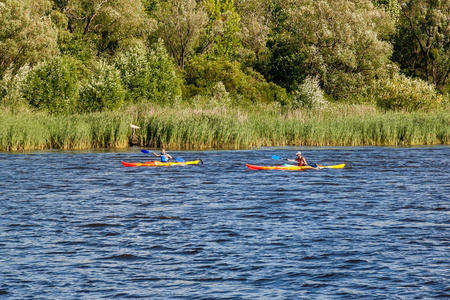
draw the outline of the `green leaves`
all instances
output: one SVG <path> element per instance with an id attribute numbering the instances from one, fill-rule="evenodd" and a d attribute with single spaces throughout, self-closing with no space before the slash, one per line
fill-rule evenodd
<path id="1" fill-rule="evenodd" d="M 87 83 L 80 89 L 80 101 L 79 106 L 81 111 L 91 112 L 92 111 L 97 111 L 116 110 L 121 107 L 125 99 L 125 90 L 122 83 L 119 71 L 114 66 L 110 65 L 104 61 L 101 61 L 96 64 L 92 73 Z"/>
<path id="2" fill-rule="evenodd" d="M 198 39 L 204 30 L 204 26 L 208 23 L 208 17 L 202 6 L 194 0 L 169 0 L 162 5 L 157 15 L 157 18 L 160 36 L 163 40 L 169 52 L 175 60 L 179 69 L 184 69 L 185 60 L 197 45 Z"/>
<path id="3" fill-rule="evenodd" d="M 79 85 L 78 78 L 78 62 L 74 59 L 70 57 L 57 57 L 36 67 L 29 73 L 24 86 L 23 95 L 26 100 L 33 106 L 55 114 L 74 112 L 77 106 Z"/>
<path id="4" fill-rule="evenodd" d="M 288 15 L 282 25 L 285 30 L 271 38 L 271 59 L 269 64 L 275 72 L 269 73 L 279 85 L 283 85 L 292 90 L 299 85 L 307 75 L 318 77 L 326 93 L 338 98 L 347 98 L 352 96 L 355 87 L 366 84 L 378 76 L 388 73 L 389 57 L 393 51 L 391 45 L 379 37 L 394 29 L 387 13 L 382 9 L 375 8 L 370 2 L 349 0 L 308 0 L 306 1 L 287 1 L 281 9 Z M 346 77 L 345 81 L 339 80 Z"/>
<path id="5" fill-rule="evenodd" d="M 168 55 L 163 46 L 162 41 L 159 41 L 149 52 L 143 47 L 135 47 L 128 51 L 119 55 L 115 61 L 115 66 L 119 69 L 123 83 L 127 90 L 127 99 L 133 103 L 146 102 L 173 103 L 181 96 L 181 82 L 174 70 L 175 67 L 172 60 Z"/>
<path id="6" fill-rule="evenodd" d="M 413 79 L 409 78 L 404 75 L 396 75 L 391 78 L 382 79 L 376 82 L 372 94 L 375 99 L 376 105 L 384 109 L 388 109 L 412 111 L 421 110 L 429 110 L 433 108 L 437 108 L 443 100 L 442 96 L 438 95 L 433 85 L 431 85 L 420 79 Z"/>
<path id="7" fill-rule="evenodd" d="M 49 16 L 51 4 L 48 0 L 0 0 L 0 80 L 8 68 L 12 67 L 14 73 L 26 64 L 35 64 L 57 54 L 58 50 L 56 45 L 57 33 L 53 25 Z"/>
<path id="8" fill-rule="evenodd" d="M 420 0 L 404 0 L 398 26 L 398 33 L 395 37 L 394 45 L 395 49 L 393 60 L 398 63 L 405 74 L 412 76 L 417 76 L 439 87 L 449 84 L 450 66 L 450 1 Z"/>

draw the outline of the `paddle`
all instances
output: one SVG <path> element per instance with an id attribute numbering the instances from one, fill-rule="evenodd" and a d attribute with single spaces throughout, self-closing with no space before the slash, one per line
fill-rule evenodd
<path id="1" fill-rule="evenodd" d="M 289 159 L 282 158 L 276 155 L 274 155 L 270 156 L 274 159 L 279 160 L 285 160 L 289 161 Z M 310 166 L 314 168 L 322 167 L 320 166 L 322 165 L 313 164 L 307 164 Z"/>
<path id="2" fill-rule="evenodd" d="M 174 158 L 174 160 L 180 162 L 184 163 L 186 161 L 182 158 Z M 141 152 L 147 154 L 152 154 L 152 152 L 144 149 L 142 149 Z"/>
<path id="3" fill-rule="evenodd" d="M 271 155 L 272 159 L 281 160 L 287 160 L 289 159 L 282 158 L 276 155 L 272 155 L 272 157 Z"/>

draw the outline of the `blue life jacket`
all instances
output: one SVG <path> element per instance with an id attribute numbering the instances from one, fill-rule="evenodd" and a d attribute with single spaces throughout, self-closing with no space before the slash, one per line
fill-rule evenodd
<path id="1" fill-rule="evenodd" d="M 159 153 L 161 154 L 161 162 L 169 162 L 169 160 L 166 156 L 166 154 Z"/>

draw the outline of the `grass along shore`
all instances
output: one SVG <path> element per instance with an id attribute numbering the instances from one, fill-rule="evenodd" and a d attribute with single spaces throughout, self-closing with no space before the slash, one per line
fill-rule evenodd
<path id="1" fill-rule="evenodd" d="M 0 151 L 10 151 L 56 149 L 124 148 L 130 146 L 132 142 L 141 147 L 159 148 L 163 146 L 171 150 L 230 149 L 247 149 L 253 147 L 276 146 L 353 146 L 372 145 L 376 146 L 395 145 L 423 145 L 450 144 L 450 112 L 446 110 L 430 112 L 381 112 L 371 106 L 353 105 L 332 105 L 326 108 L 307 110 L 300 110 L 283 113 L 271 106 L 261 106 L 250 111 L 226 108 L 200 109 L 186 108 L 158 107 L 147 105 L 140 105 L 118 112 L 111 112 L 54 116 L 40 112 L 24 112 L 13 114 L 9 112 L 0 112 Z M 130 124 L 141 126 L 134 136 Z"/>

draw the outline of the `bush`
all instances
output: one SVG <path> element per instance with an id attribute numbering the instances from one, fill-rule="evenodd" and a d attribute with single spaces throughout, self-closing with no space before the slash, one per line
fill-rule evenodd
<path id="1" fill-rule="evenodd" d="M 204 57 L 198 57 L 189 61 L 184 71 L 186 84 L 184 94 L 185 98 L 189 99 L 198 95 L 208 95 L 214 87 L 221 82 L 231 97 L 238 101 L 251 103 L 260 102 L 285 101 L 286 93 L 284 89 L 272 83 L 268 83 L 261 74 L 249 68 L 242 70 L 239 62 L 231 62 L 226 59 L 209 60 Z"/>
<path id="2" fill-rule="evenodd" d="M 25 81 L 23 89 L 23 97 L 34 107 L 53 113 L 67 113 L 72 112 L 76 109 L 79 93 L 78 76 L 78 61 L 70 57 L 56 57 L 46 62 L 39 65 L 30 71 Z"/>
<path id="3" fill-rule="evenodd" d="M 4 109 L 14 112 L 29 108 L 29 104 L 24 101 L 22 94 L 23 85 L 26 78 L 31 68 L 27 65 L 18 70 L 14 76 L 13 72 L 13 68 L 7 69 L 3 77 L 0 81 L 0 103 Z"/>
<path id="4" fill-rule="evenodd" d="M 295 109 L 299 107 L 311 108 L 325 105 L 327 102 L 324 98 L 323 92 L 319 85 L 319 79 L 308 76 L 293 94 L 294 95 L 293 108 Z"/>
<path id="5" fill-rule="evenodd" d="M 165 50 L 161 40 L 159 41 L 149 53 L 144 47 L 135 47 L 125 53 L 120 54 L 115 61 L 115 65 L 120 71 L 122 81 L 127 91 L 127 99 L 132 102 L 136 103 L 143 102 L 172 103 L 181 97 L 181 81 L 175 73 L 175 65 Z"/>
<path id="6" fill-rule="evenodd" d="M 95 65 L 91 75 L 87 83 L 80 89 L 80 109 L 83 111 L 87 111 L 91 112 L 95 111 L 114 110 L 118 109 L 123 104 L 125 97 L 125 91 L 122 84 L 119 71 L 114 66 L 110 65 L 103 61 L 102 61 Z"/>
<path id="7" fill-rule="evenodd" d="M 420 79 L 412 79 L 403 75 L 395 75 L 389 78 L 378 80 L 369 91 L 369 97 L 373 98 L 377 106 L 384 109 L 404 110 L 408 111 L 427 110 L 438 107 L 443 101 L 442 96 L 438 94 L 433 85 L 431 85 Z"/>

